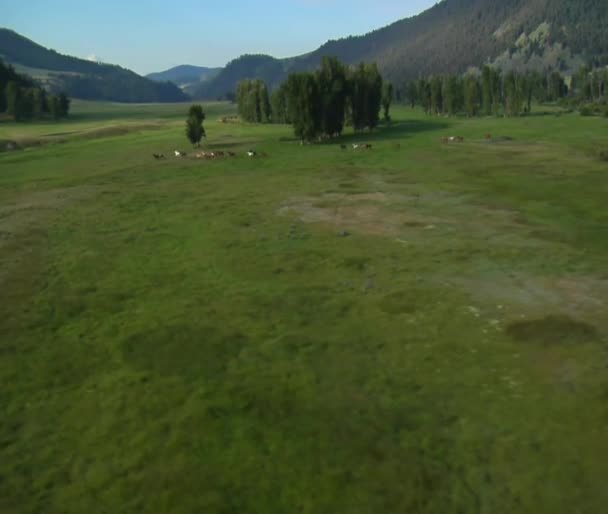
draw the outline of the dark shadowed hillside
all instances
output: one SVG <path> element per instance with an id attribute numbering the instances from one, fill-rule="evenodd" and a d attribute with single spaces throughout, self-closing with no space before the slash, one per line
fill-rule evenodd
<path id="1" fill-rule="evenodd" d="M 290 67 L 290 62 L 287 60 L 280 60 L 267 55 L 244 55 L 227 64 L 214 79 L 202 84 L 193 94 L 196 97 L 205 97 L 214 98 L 221 97 L 235 90 L 238 82 L 242 79 L 263 77 L 267 84 L 271 87 L 277 86 L 285 77 Z"/>
<path id="2" fill-rule="evenodd" d="M 283 78 L 278 75 L 283 67 L 283 77 L 290 71 L 313 69 L 319 65 L 321 55 L 332 55 L 347 63 L 356 63 L 362 61 L 377 62 L 384 75 L 395 82 L 433 73 L 458 73 L 487 62 L 497 62 L 503 66 L 543 68 L 557 67 L 563 70 L 580 63 L 608 64 L 608 0 L 444 0 L 417 16 L 403 20 L 365 35 L 330 41 L 310 54 L 280 61 L 265 57 L 270 66 L 252 66 L 251 56 L 232 61 L 229 73 L 222 74 L 202 87 L 199 93 L 213 96 L 231 89 L 238 80 L 246 78 L 262 78 L 272 87 Z"/>
<path id="3" fill-rule="evenodd" d="M 5 61 L 14 65 L 17 70 L 26 72 L 45 85 L 51 90 L 64 90 L 71 96 L 76 98 L 128 102 L 169 102 L 186 100 L 187 96 L 173 83 L 158 83 L 140 76 L 133 72 L 118 66 L 98 63 L 63 55 L 53 50 L 48 49 L 8 29 L 0 29 L 0 55 Z"/>

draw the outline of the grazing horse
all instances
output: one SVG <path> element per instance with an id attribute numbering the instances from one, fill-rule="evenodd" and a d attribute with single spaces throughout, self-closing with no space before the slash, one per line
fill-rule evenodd
<path id="1" fill-rule="evenodd" d="M 153 153 L 153 155 L 154 159 L 159 160 L 163 159 L 165 158 L 164 154 L 159 154 Z"/>
<path id="2" fill-rule="evenodd" d="M 176 150 L 174 150 L 175 156 L 178 157 L 185 157 L 187 154 L 184 152 Z"/>
<path id="3" fill-rule="evenodd" d="M 234 157 L 237 155 L 234 152 L 230 151 L 228 151 L 228 156 L 230 157 Z"/>
<path id="4" fill-rule="evenodd" d="M 348 147 L 344 144 L 341 144 L 340 147 L 342 150 L 346 150 L 347 148 Z"/>
<path id="5" fill-rule="evenodd" d="M 247 150 L 247 155 L 250 157 L 255 157 L 257 154 L 257 152 L 253 150 L 249 150 L 248 152 Z"/>

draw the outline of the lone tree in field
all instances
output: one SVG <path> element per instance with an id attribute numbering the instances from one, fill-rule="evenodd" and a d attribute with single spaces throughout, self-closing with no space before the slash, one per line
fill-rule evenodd
<path id="1" fill-rule="evenodd" d="M 193 146 L 199 147 L 201 139 L 205 136 L 205 131 L 203 126 L 203 122 L 205 119 L 205 114 L 201 105 L 192 105 L 189 110 L 188 117 L 186 121 L 186 135 Z"/>

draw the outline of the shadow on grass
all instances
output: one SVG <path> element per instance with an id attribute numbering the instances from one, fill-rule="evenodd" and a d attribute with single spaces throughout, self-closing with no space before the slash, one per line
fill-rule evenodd
<path id="1" fill-rule="evenodd" d="M 387 124 L 382 124 L 372 132 L 367 131 L 358 133 L 352 133 L 344 134 L 337 138 L 320 142 L 315 144 L 324 145 L 346 144 L 358 142 L 391 141 L 396 142 L 413 136 L 420 133 L 425 132 L 445 130 L 452 125 L 444 120 L 439 120 L 429 119 L 427 120 L 406 120 L 394 122 Z M 282 142 L 299 142 L 300 140 L 296 137 L 292 137 L 286 138 L 284 137 L 279 140 Z"/>

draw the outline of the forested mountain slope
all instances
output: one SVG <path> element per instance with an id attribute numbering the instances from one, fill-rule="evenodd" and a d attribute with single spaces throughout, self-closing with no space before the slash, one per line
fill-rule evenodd
<path id="1" fill-rule="evenodd" d="M 61 54 L 53 50 L 48 49 L 8 29 L 0 29 L 0 58 L 26 71 L 52 91 L 64 90 L 72 97 L 84 99 L 104 100 L 126 102 L 157 102 L 186 100 L 187 96 L 175 85 L 167 82 L 159 83 L 140 76 L 133 72 L 118 66 L 93 62 Z"/>
<path id="2" fill-rule="evenodd" d="M 267 65 L 260 67 L 251 66 L 251 57 L 237 59 L 230 64 L 230 72 L 222 73 L 199 90 L 199 95 L 215 96 L 233 89 L 238 80 L 246 78 L 262 78 L 272 87 L 291 71 L 308 70 L 318 67 L 322 55 L 336 56 L 344 63 L 377 62 L 384 76 L 396 82 L 437 73 L 460 73 L 488 62 L 495 62 L 503 66 L 542 68 L 556 67 L 564 71 L 570 67 L 584 63 L 592 65 L 608 64 L 608 0 L 444 0 L 415 17 L 405 19 L 365 35 L 330 41 L 311 53 L 286 60 L 277 60 L 266 56 Z"/>

